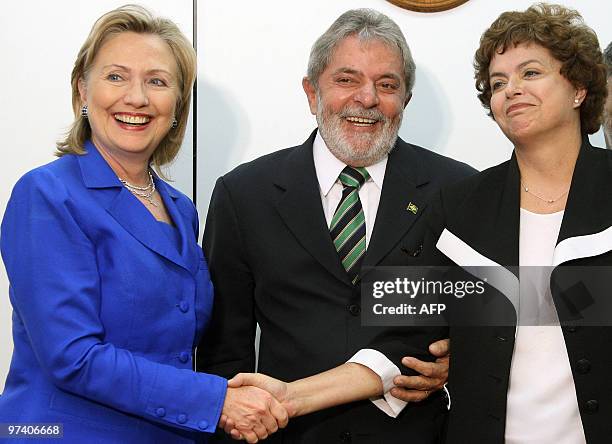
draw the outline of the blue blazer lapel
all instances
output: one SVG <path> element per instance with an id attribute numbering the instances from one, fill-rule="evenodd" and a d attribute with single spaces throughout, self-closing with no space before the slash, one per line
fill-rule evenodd
<path id="1" fill-rule="evenodd" d="M 179 251 L 183 262 L 181 265 L 195 275 L 197 273 L 199 265 L 199 252 L 200 248 L 197 243 L 197 227 L 190 224 L 189 221 L 193 219 L 192 215 L 194 211 L 190 204 L 186 199 L 182 199 L 180 194 L 170 187 L 163 181 L 156 178 L 156 186 L 166 206 L 166 208 L 180 234 L 181 243 Z M 197 219 L 193 222 L 197 223 Z"/>
<path id="2" fill-rule="evenodd" d="M 177 249 L 170 241 L 159 224 L 147 209 L 125 188 L 120 191 L 107 209 L 108 213 L 128 232 L 146 247 L 160 255 L 182 267 L 192 271 L 187 265 Z M 184 232 L 181 231 L 181 236 L 182 242 L 185 242 L 184 237 Z M 168 211 L 172 216 L 172 211 Z M 177 227 L 180 229 L 177 221 Z"/>
<path id="3" fill-rule="evenodd" d="M 194 252 L 187 253 L 193 249 L 189 241 L 190 227 L 185 226 L 185 220 L 189 220 L 177 209 L 174 201 L 178 196 L 172 197 L 168 191 L 169 189 L 162 180 L 156 179 L 156 185 L 173 220 L 180 232 L 183 257 L 171 243 L 151 213 L 121 184 L 116 175 L 92 143 L 88 140 L 85 145 L 86 154 L 78 157 L 84 184 L 88 188 L 93 190 L 100 189 L 116 188 L 117 194 L 109 200 L 101 202 L 106 208 L 107 212 L 128 232 L 146 247 L 167 259 L 188 270 L 195 275 L 200 261 L 191 258 Z"/>

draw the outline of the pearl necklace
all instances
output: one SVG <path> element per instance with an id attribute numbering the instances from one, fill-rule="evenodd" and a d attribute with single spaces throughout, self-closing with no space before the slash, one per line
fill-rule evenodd
<path id="1" fill-rule="evenodd" d="M 549 204 L 551 204 L 557 201 L 563 197 L 569 192 L 569 188 L 563 193 L 557 197 L 553 199 L 546 198 L 542 197 L 537 194 L 533 192 L 521 181 L 521 183 L 520 181 L 521 186 L 525 192 L 530 194 L 540 200 L 545 202 Z"/>
<path id="2" fill-rule="evenodd" d="M 156 190 L 155 183 L 153 179 L 152 175 L 150 171 L 148 171 L 149 179 L 149 184 L 144 187 L 140 187 L 130 184 L 127 180 L 119 178 L 120 182 L 134 195 L 142 198 L 146 200 L 150 204 L 156 207 L 159 205 L 153 201 L 153 196 Z"/>

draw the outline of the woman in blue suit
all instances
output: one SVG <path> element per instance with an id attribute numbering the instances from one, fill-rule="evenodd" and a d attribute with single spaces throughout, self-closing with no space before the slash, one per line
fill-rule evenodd
<path id="1" fill-rule="evenodd" d="M 16 183 L 2 223 L 1 249 L 10 282 L 10 298 L 13 308 L 14 352 L 4 392 L 0 398 L 0 423 L 61 423 L 66 442 L 194 442 L 215 430 L 221 413 L 236 419 L 247 442 L 256 442 L 286 423 L 286 412 L 267 392 L 253 387 L 228 388 L 225 378 L 193 372 L 192 351 L 209 319 L 214 298 L 205 257 L 197 244 L 198 219 L 193 202 L 160 179 L 153 170 L 171 161 L 177 153 L 185 131 L 196 66 L 194 49 L 172 21 L 155 17 L 141 7 L 127 6 L 107 13 L 97 21 L 79 53 L 72 74 L 73 105 L 76 119 L 65 140 L 58 144 L 58 160 L 29 172 Z"/>

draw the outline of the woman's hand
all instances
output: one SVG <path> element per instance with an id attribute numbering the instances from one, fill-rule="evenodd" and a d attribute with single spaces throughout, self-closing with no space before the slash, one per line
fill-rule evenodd
<path id="1" fill-rule="evenodd" d="M 279 428 L 284 428 L 287 424 L 288 420 L 292 416 L 288 409 L 288 385 L 287 383 L 260 373 L 239 373 L 228 381 L 228 390 L 242 388 L 253 388 L 265 391 L 276 403 L 280 403 L 281 408 L 284 412 L 284 416 L 275 416 Z M 219 426 L 234 439 L 246 439 L 249 443 L 249 436 L 242 432 L 239 426 L 234 419 L 222 413 Z M 269 434 L 274 432 L 278 429 L 272 430 L 268 429 Z M 256 436 L 261 437 L 258 432 Z"/>
<path id="2" fill-rule="evenodd" d="M 280 428 L 284 428 L 288 421 L 288 415 L 286 409 L 267 391 L 251 385 L 242 386 L 235 382 L 231 384 L 229 383 L 219 425 L 235 439 L 244 439 L 249 443 L 255 443 L 275 432 Z"/>

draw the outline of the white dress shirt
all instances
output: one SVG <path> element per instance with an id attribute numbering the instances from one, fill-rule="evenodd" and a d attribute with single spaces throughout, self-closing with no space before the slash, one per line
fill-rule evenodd
<path id="1" fill-rule="evenodd" d="M 336 209 L 342 197 L 343 186 L 338 177 L 346 165 L 330 152 L 318 131 L 313 146 L 313 155 L 315 168 L 320 191 L 322 205 L 327 223 L 329 227 Z M 401 373 L 398 367 L 394 364 L 383 354 L 376 350 L 370 349 L 361 349 L 347 361 L 362 364 L 378 374 L 382 381 L 384 396 L 370 399 L 375 405 L 391 417 L 396 417 L 403 409 L 407 403 L 391 396 L 389 392 L 394 385 L 392 380 Z M 365 217 L 366 229 L 366 249 L 369 243 L 375 222 L 381 194 L 388 157 L 386 156 L 374 165 L 365 167 L 371 177 L 360 187 L 359 196 Z"/>

